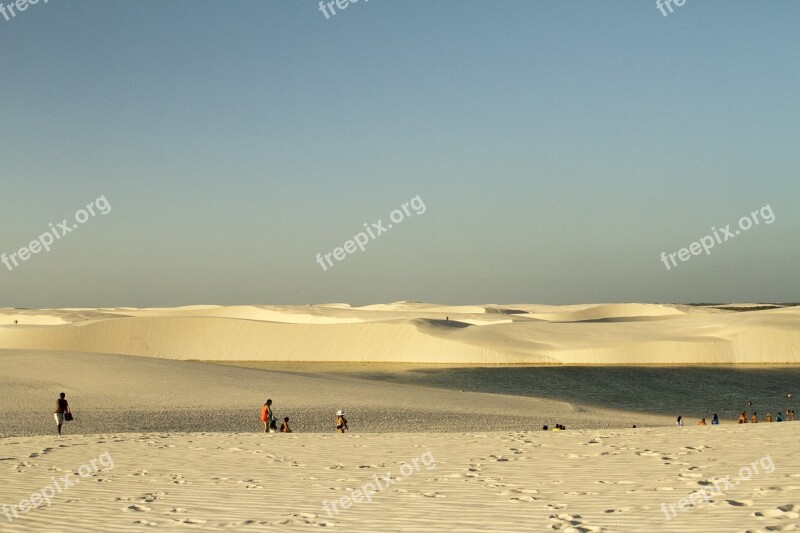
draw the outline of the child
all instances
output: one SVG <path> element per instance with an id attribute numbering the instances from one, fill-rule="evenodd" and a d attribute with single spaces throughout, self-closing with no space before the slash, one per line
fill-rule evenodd
<path id="1" fill-rule="evenodd" d="M 292 431 L 289 427 L 288 423 L 289 421 L 289 417 L 284 417 L 280 430 L 281 433 L 291 433 Z"/>
<path id="2" fill-rule="evenodd" d="M 346 413 L 342 410 L 338 410 L 336 414 L 337 418 L 336 425 L 336 429 L 341 433 L 345 433 L 345 430 L 349 430 L 347 423 L 347 421 L 344 416 Z"/>

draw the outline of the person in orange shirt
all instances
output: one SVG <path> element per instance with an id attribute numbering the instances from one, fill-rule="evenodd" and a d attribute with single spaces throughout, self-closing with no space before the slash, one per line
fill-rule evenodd
<path id="1" fill-rule="evenodd" d="M 261 416 L 261 420 L 264 425 L 264 432 L 268 432 L 270 428 L 270 421 L 274 416 L 271 409 L 272 401 L 271 399 L 268 399 L 262 407 Z"/>

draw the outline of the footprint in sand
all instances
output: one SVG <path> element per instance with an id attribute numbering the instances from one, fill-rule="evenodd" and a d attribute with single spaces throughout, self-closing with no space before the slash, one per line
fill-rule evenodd
<path id="1" fill-rule="evenodd" d="M 154 492 L 152 493 L 146 493 L 139 497 L 139 501 L 146 503 L 152 503 L 161 500 L 168 494 L 163 492 Z"/>
<path id="2" fill-rule="evenodd" d="M 562 530 L 570 532 L 588 533 L 603 532 L 602 528 L 586 525 L 583 521 L 581 515 L 571 515 L 562 513 L 557 515 L 550 515 L 548 519 L 556 523 L 551 524 L 550 528 L 554 530 Z"/>
<path id="3" fill-rule="evenodd" d="M 735 507 L 749 507 L 754 505 L 754 502 L 751 500 L 722 500 L 721 504 L 730 506 Z"/>
<path id="4" fill-rule="evenodd" d="M 752 513 L 756 518 L 763 519 L 773 518 L 782 519 L 795 519 L 800 518 L 800 505 L 796 504 L 789 504 L 781 506 L 761 512 Z"/>
<path id="5" fill-rule="evenodd" d="M 552 511 L 565 509 L 567 506 L 567 504 L 559 503 L 556 503 L 552 504 L 546 504 L 545 508 Z"/>
<path id="6" fill-rule="evenodd" d="M 446 498 L 446 496 L 438 493 L 438 492 L 433 491 L 431 492 L 427 492 L 422 494 L 422 496 L 430 498 Z"/>
<path id="7" fill-rule="evenodd" d="M 310 513 L 300 513 L 296 514 L 292 514 L 272 524 L 275 525 L 287 525 L 294 524 L 315 525 L 325 527 L 333 526 L 334 524 L 330 522 L 317 522 L 318 515 Z"/>
<path id="8" fill-rule="evenodd" d="M 640 456 L 645 457 L 656 457 L 662 455 L 660 454 L 652 451 L 648 449 L 645 450 L 641 452 L 637 452 L 634 454 Z"/>
<path id="9" fill-rule="evenodd" d="M 265 522 L 252 519 L 243 521 L 226 523 L 219 524 L 219 527 L 230 528 L 234 527 L 239 528 L 243 526 L 251 526 L 256 525 L 265 526 L 270 525 L 269 522 Z"/>
<path id="10" fill-rule="evenodd" d="M 155 522 L 151 522 L 146 520 L 138 520 L 133 522 L 133 525 L 140 525 L 144 526 L 153 527 L 159 525 Z"/>
<path id="11" fill-rule="evenodd" d="M 151 508 L 147 506 L 141 505 L 131 505 L 126 508 L 123 509 L 126 510 L 136 512 L 144 512 L 151 511 Z"/>

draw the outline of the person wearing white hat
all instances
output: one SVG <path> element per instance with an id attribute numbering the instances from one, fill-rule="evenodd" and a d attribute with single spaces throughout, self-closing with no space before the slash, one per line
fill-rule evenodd
<path id="1" fill-rule="evenodd" d="M 337 418 L 336 425 L 336 429 L 341 433 L 346 432 L 344 431 L 349 429 L 347 424 L 347 420 L 345 418 L 346 413 L 342 410 L 338 410 L 336 414 Z"/>

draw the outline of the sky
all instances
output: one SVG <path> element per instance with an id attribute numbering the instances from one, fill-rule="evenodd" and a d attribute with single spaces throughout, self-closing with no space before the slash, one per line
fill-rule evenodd
<path id="1" fill-rule="evenodd" d="M 358 305 L 406 300 L 454 304 L 648 302 L 800 302 L 800 209 L 800 104 L 800 1 L 689 0 L 664 16 L 654 1 L 361 0 L 327 15 L 311 0 L 49 0 L 0 20 L 0 254 L 0 307 L 150 307 L 201 304 L 306 304 L 342 302 Z M 744 232 L 738 222 L 755 211 L 760 222 Z M 689 246 L 707 236 L 715 247 L 690 253 Z"/>

